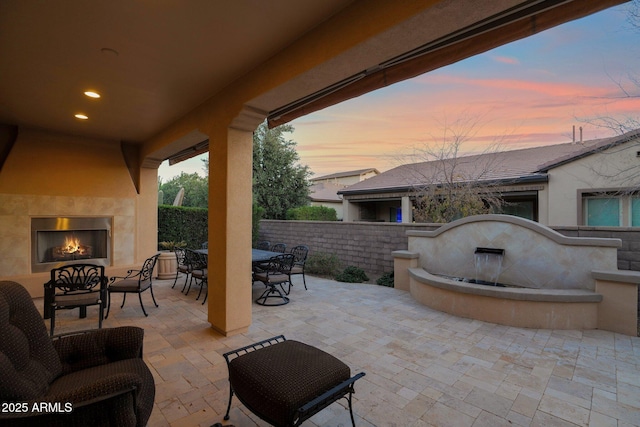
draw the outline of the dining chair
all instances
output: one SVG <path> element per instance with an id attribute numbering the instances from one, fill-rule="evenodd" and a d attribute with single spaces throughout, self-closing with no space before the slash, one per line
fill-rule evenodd
<path id="1" fill-rule="evenodd" d="M 190 273 L 189 265 L 187 264 L 186 255 L 186 250 L 182 248 L 178 248 L 173 252 L 175 252 L 177 263 L 176 275 L 171 289 L 175 288 L 176 283 L 178 278 L 181 273 L 187 275 L 187 278 Z"/>
<path id="2" fill-rule="evenodd" d="M 291 270 L 291 275 L 302 275 L 303 279 L 303 283 L 306 291 L 308 290 L 306 285 L 305 272 L 305 265 L 307 257 L 308 257 L 309 249 L 306 245 L 298 245 L 291 249 L 291 252 L 294 256 L 294 262 L 293 266 Z"/>
<path id="3" fill-rule="evenodd" d="M 269 250 L 270 246 L 270 242 L 268 241 L 258 241 L 256 245 L 256 249 L 265 250 Z"/>
<path id="4" fill-rule="evenodd" d="M 185 251 L 185 262 L 184 260 L 185 265 L 184 270 L 185 268 L 185 281 L 182 288 L 181 292 L 184 293 L 188 285 L 189 287 L 192 279 L 192 275 L 193 269 L 197 266 L 198 262 L 198 254 L 195 250 L 187 248 Z"/>
<path id="5" fill-rule="evenodd" d="M 62 309 L 69 309 L 80 308 L 80 317 L 86 317 L 86 307 L 97 305 L 99 309 L 98 318 L 98 328 L 102 328 L 105 304 L 107 300 L 107 278 L 104 271 L 104 265 L 82 264 L 72 264 L 52 269 L 50 273 L 50 279 L 44 286 L 44 318 L 50 318 L 50 336 L 54 335 L 56 311 Z"/>
<path id="6" fill-rule="evenodd" d="M 186 285 L 186 291 L 184 287 L 182 292 L 186 295 L 190 294 L 189 293 L 192 285 L 195 279 L 196 284 L 200 284 L 202 287 L 202 283 L 198 283 L 199 281 L 202 282 L 203 277 L 207 274 L 207 269 L 208 255 L 194 250 L 189 250 L 190 254 L 187 256 L 190 258 L 191 266 L 191 277 Z"/>
<path id="7" fill-rule="evenodd" d="M 203 305 L 206 301 L 208 296 L 208 255 L 203 253 L 196 253 L 198 258 L 197 263 L 192 271 L 192 279 L 195 279 L 200 288 L 198 295 L 195 300 L 199 300 L 202 293 L 203 289 L 205 290 L 205 296 L 202 302 Z"/>
<path id="8" fill-rule="evenodd" d="M 257 304 L 267 306 L 275 306 L 289 304 L 289 298 L 283 294 L 289 294 L 284 289 L 284 284 L 288 283 L 290 288 L 290 273 L 294 260 L 294 254 L 283 254 L 272 257 L 265 266 L 265 271 L 260 272 L 256 272 L 254 276 L 255 280 L 259 281 L 265 284 L 266 288 L 262 295 L 256 301 Z M 277 302 L 268 302 L 275 298 Z M 279 285 L 282 290 L 282 293 L 278 287 Z"/>
<path id="9" fill-rule="evenodd" d="M 286 249 L 286 244 L 282 243 L 277 243 L 273 245 L 272 245 L 270 249 L 268 249 L 272 252 L 274 252 L 285 253 Z"/>
<path id="10" fill-rule="evenodd" d="M 149 290 L 151 294 L 154 303 L 157 308 L 158 306 L 153 293 L 153 273 L 159 254 L 157 254 L 145 260 L 140 270 L 128 270 L 126 277 L 112 277 L 108 286 L 108 297 L 107 312 L 105 319 L 108 317 L 110 310 L 111 294 L 116 293 L 123 293 L 123 299 L 121 307 L 123 309 L 126 299 L 127 293 L 137 293 L 139 297 L 140 305 L 145 316 L 148 316 L 143 304 L 141 295 L 143 291 Z"/>

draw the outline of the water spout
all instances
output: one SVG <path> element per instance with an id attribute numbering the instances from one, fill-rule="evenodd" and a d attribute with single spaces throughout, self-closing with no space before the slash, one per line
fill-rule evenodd
<path id="1" fill-rule="evenodd" d="M 504 249 L 477 247 L 474 254 L 476 278 L 475 276 L 476 283 L 488 282 L 490 284 L 496 285 L 501 272 L 503 259 L 505 251 Z"/>

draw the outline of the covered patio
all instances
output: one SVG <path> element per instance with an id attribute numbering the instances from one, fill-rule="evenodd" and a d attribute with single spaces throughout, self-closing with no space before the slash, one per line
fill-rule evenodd
<path id="1" fill-rule="evenodd" d="M 367 375 L 356 383 L 353 405 L 357 426 L 368 426 L 640 426 L 640 339 L 604 331 L 546 330 L 513 328 L 452 316 L 422 306 L 405 291 L 368 284 L 351 284 L 307 276 L 308 291 L 295 279 L 290 304 L 280 307 L 251 306 L 253 321 L 247 332 L 227 337 L 213 330 L 207 319 L 207 307 L 195 300 L 196 291 L 183 296 L 180 282 L 172 289 L 173 280 L 157 280 L 153 285 L 160 308 L 150 307 L 145 319 L 138 305 L 131 303 L 120 309 L 118 295 L 104 326 L 136 325 L 145 329 L 144 357 L 156 380 L 156 399 L 149 426 L 209 426 L 217 422 L 239 426 L 265 425 L 234 399 L 230 421 L 223 422 L 228 396 L 227 368 L 222 353 L 278 334 L 316 346 L 334 355 L 349 365 L 353 373 L 364 371 Z M 340 401 L 316 415 L 304 424 L 322 426 L 350 425 L 349 413 Z M 78 319 L 75 311 L 59 311 L 56 334 L 95 327 L 96 314 L 90 310 L 87 319 Z M 263 285 L 256 282 L 252 287 L 253 300 L 263 291 Z M 36 304 L 42 311 L 42 298 L 35 298 Z"/>
<path id="2" fill-rule="evenodd" d="M 106 250 L 107 275 L 115 276 L 138 266 L 157 251 L 158 167 L 165 159 L 172 163 L 209 151 L 209 183 L 208 238 L 211 242 L 208 265 L 217 272 L 219 280 L 210 283 L 207 318 L 210 328 L 226 336 L 246 333 L 253 327 L 250 289 L 234 283 L 250 271 L 252 160 L 252 133 L 265 118 L 273 126 L 463 59 L 624 2 L 620 0 L 473 0 L 391 2 L 383 0 L 248 1 L 226 2 L 195 1 L 188 6 L 176 1 L 160 2 L 36 2 L 13 0 L 0 2 L 0 56 L 7 59 L 0 64 L 0 222 L 1 243 L 0 279 L 20 281 L 34 297 L 41 295 L 48 268 L 39 269 L 40 255 L 51 248 L 38 248 L 38 231 L 33 220 L 50 219 L 65 225 L 70 218 L 104 217 L 108 224 Z"/>

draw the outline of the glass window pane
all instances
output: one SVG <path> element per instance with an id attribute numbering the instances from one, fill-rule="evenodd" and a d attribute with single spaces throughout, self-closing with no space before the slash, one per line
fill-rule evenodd
<path id="1" fill-rule="evenodd" d="M 501 212 L 499 212 L 503 214 L 516 216 L 524 218 L 531 220 L 534 220 L 534 211 L 533 213 L 534 203 L 531 201 L 523 201 L 521 202 L 512 202 L 502 207 Z"/>
<path id="2" fill-rule="evenodd" d="M 620 208 L 619 199 L 615 198 L 590 198 L 586 200 L 587 204 L 587 225 L 592 226 L 619 226 Z"/>
<path id="3" fill-rule="evenodd" d="M 631 226 L 639 227 L 640 225 L 640 198 L 635 198 L 635 197 L 631 199 Z"/>

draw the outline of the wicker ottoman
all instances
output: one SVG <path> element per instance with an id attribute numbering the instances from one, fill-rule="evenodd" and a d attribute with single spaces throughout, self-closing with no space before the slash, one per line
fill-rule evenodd
<path id="1" fill-rule="evenodd" d="M 229 369 L 230 392 L 229 402 L 225 420 L 229 420 L 229 411 L 234 393 L 246 407 L 260 418 L 275 426 L 296 426 L 337 400 L 344 397 L 348 400 L 352 424 L 355 424 L 352 411 L 351 400 L 354 382 L 366 374 L 362 372 L 352 377 L 348 366 L 333 356 L 317 348 L 297 341 L 287 340 L 282 335 L 224 354 Z"/>

